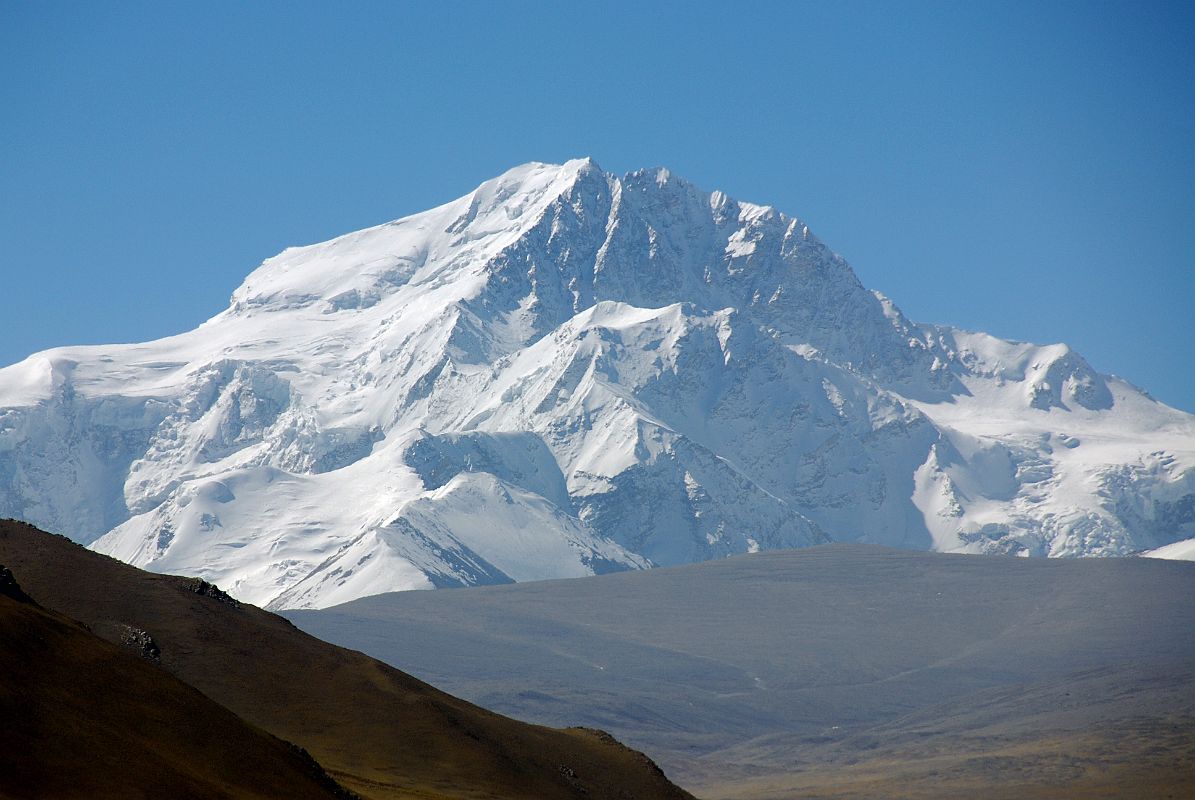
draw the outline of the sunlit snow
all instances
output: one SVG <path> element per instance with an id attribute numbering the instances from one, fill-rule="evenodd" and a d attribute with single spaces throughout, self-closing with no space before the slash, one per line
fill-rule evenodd
<path id="1" fill-rule="evenodd" d="M 57 348 L 0 371 L 0 513 L 26 519 L 153 570 L 202 575 L 252 603 L 314 608 L 377 592 L 580 575 L 845 539 L 935 550 L 1063 556 L 1130 554 L 1195 536 L 1195 417 L 1161 405 L 1124 381 L 1099 374 L 1066 345 L 1037 346 L 908 321 L 891 301 L 864 288 L 844 260 L 827 249 L 802 222 L 773 209 L 703 192 L 662 169 L 616 177 L 583 160 L 518 167 L 444 207 L 269 258 L 233 293 L 229 308 L 192 332 L 146 344 Z"/>

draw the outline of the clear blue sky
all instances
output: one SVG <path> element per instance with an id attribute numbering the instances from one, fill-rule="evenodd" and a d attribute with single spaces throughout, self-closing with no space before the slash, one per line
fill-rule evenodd
<path id="1" fill-rule="evenodd" d="M 591 155 L 610 172 L 663 164 L 701 186 L 793 212 L 853 264 L 864 283 L 891 296 L 911 317 L 1038 342 L 1068 341 L 1102 371 L 1123 375 L 1174 406 L 1195 409 L 1195 4 L 1154 2 L 605 3 L 69 3 L 0 1 L 0 364 L 61 344 L 143 340 L 188 329 L 219 310 L 247 272 L 285 246 L 317 241 L 442 203 L 515 164 Z"/>

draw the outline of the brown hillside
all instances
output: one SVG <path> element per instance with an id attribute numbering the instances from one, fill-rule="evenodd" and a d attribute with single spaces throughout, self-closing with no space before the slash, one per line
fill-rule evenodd
<path id="1" fill-rule="evenodd" d="M 87 624 L 101 637 L 118 643 L 128 625 L 148 632 L 160 649 L 161 666 L 252 724 L 307 749 L 340 783 L 368 798 L 634 798 L 658 800 L 692 797 L 669 782 L 650 760 L 599 733 L 577 729 L 559 730 L 516 722 L 459 700 L 362 654 L 333 646 L 300 632 L 286 620 L 252 606 L 236 604 L 197 580 L 144 572 L 22 523 L 3 520 L 0 524 L 0 561 L 15 572 L 25 590 L 44 606 Z"/>
<path id="2" fill-rule="evenodd" d="M 160 668 L 88 632 L 76 622 L 0 591 L 0 720 L 0 796 L 7 798 L 330 798 L 343 795 L 319 767 L 296 748 L 252 726 Z"/>

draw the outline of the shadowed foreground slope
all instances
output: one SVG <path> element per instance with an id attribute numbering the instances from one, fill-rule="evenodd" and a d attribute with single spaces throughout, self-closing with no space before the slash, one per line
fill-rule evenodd
<path id="1" fill-rule="evenodd" d="M 931 554 L 855 545 L 763 553 L 680 567 L 561 581 L 371 597 L 322 611 L 286 612 L 299 626 L 331 641 L 358 648 L 494 710 L 549 725 L 567 719 L 608 729 L 622 740 L 651 752 L 670 773 L 705 797 L 903 797 L 1014 796 L 1133 796 L 1195 796 L 1195 564 L 1138 559 L 1053 560 Z"/>
<path id="2" fill-rule="evenodd" d="M 0 521 L 0 562 L 10 567 L 25 591 L 45 607 L 82 622 L 108 641 L 120 642 L 128 625 L 148 632 L 160 650 L 161 667 L 252 724 L 308 750 L 338 782 L 368 798 L 688 798 L 644 756 L 595 731 L 550 729 L 513 721 L 447 695 L 372 658 L 319 641 L 272 614 L 231 600 L 209 585 L 192 579 L 146 573 L 19 522 Z"/>
<path id="3" fill-rule="evenodd" d="M 0 798 L 275 798 L 279 800 L 347 797 L 323 771 L 297 748 L 245 723 L 242 719 L 151 663 L 90 633 L 73 620 L 43 609 L 0 585 L 0 720 Z"/>

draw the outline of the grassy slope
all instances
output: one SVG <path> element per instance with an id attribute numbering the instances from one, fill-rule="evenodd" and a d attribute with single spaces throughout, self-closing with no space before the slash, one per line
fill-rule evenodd
<path id="1" fill-rule="evenodd" d="M 99 635 L 116 642 L 126 624 L 147 630 L 160 646 L 162 667 L 253 724 L 305 748 L 342 784 L 369 798 L 687 798 L 646 757 L 592 731 L 551 729 L 516 722 L 452 697 L 367 656 L 330 645 L 299 631 L 284 619 L 251 606 L 233 604 L 194 592 L 188 579 L 144 572 L 23 524 L 0 521 L 0 562 L 9 565 L 27 591 L 45 606 L 89 625 Z"/>
<path id="2" fill-rule="evenodd" d="M 158 667 L 94 635 L 75 622 L 31 604 L 0 595 L 0 720 L 0 797 L 21 798 L 333 798 L 337 787 L 294 747 L 250 725 Z"/>

